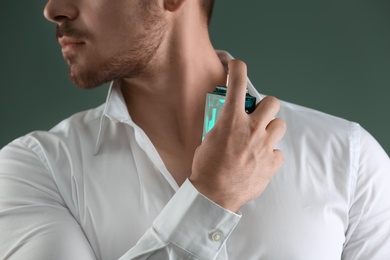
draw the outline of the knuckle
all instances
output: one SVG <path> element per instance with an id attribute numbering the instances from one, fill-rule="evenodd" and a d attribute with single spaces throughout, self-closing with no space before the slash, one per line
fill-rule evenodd
<path id="1" fill-rule="evenodd" d="M 285 121 L 280 118 L 275 118 L 273 121 L 274 124 L 281 130 L 285 131 L 287 127 Z"/>
<path id="2" fill-rule="evenodd" d="M 234 81 L 234 84 L 238 86 L 246 86 L 247 84 L 247 78 L 246 74 L 238 74 L 240 75 L 236 75 L 233 81 Z"/>
<path id="3" fill-rule="evenodd" d="M 215 128 L 215 132 L 224 136 L 230 137 L 232 138 L 243 131 L 244 130 L 242 130 L 245 124 L 242 117 L 237 113 L 231 113 L 233 114 L 225 115 L 226 114 L 220 116 L 217 123 L 214 128 Z"/>
<path id="4" fill-rule="evenodd" d="M 272 96 L 268 96 L 263 99 L 266 104 L 270 106 L 277 107 L 279 108 L 280 107 L 280 103 L 279 99 L 275 98 L 277 97 Z"/>

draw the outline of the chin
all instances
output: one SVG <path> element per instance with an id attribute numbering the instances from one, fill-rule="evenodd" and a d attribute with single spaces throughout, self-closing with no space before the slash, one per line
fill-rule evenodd
<path id="1" fill-rule="evenodd" d="M 120 58 L 116 57 L 106 60 L 99 59 L 90 60 L 87 62 L 77 62 L 74 60 L 68 60 L 69 70 L 69 76 L 74 85 L 82 89 L 92 89 L 116 79 L 127 78 L 133 78 L 141 76 L 148 72 L 150 59 L 142 58 L 144 59 L 137 59 L 132 56 L 124 57 L 126 55 L 121 55 Z"/>
<path id="2" fill-rule="evenodd" d="M 102 82 L 95 79 L 97 79 L 98 78 L 86 76 L 81 76 L 73 74 L 70 71 L 69 76 L 69 77 L 72 83 L 76 86 L 81 89 L 93 89 L 107 82 L 110 80 Z"/>
<path id="3" fill-rule="evenodd" d="M 113 80 L 108 74 L 104 72 L 104 69 L 96 70 L 89 70 L 83 69 L 74 65 L 73 66 L 69 66 L 69 70 L 68 75 L 72 83 L 76 86 L 81 89 L 93 89 L 97 87 Z"/>

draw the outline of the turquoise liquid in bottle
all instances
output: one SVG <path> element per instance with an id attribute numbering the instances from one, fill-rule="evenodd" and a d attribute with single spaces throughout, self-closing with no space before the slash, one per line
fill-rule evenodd
<path id="1" fill-rule="evenodd" d="M 205 114 L 204 119 L 204 123 L 202 139 L 203 140 L 207 133 L 214 127 L 219 116 L 222 110 L 223 106 L 225 102 L 227 88 L 224 86 L 217 86 L 213 92 L 206 94 Z M 245 105 L 245 110 L 247 113 L 251 113 L 255 110 L 256 104 L 256 98 L 250 95 L 247 90 Z"/>

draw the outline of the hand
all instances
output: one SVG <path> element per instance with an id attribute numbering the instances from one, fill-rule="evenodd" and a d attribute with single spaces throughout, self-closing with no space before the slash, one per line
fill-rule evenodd
<path id="1" fill-rule="evenodd" d="M 278 99 L 271 97 L 266 97 L 259 104 L 253 113 L 247 114 L 244 109 L 247 80 L 246 65 L 242 61 L 234 60 L 229 62 L 229 85 L 227 89 L 226 102 L 214 128 L 208 133 L 202 143 L 197 149 L 194 156 L 190 180 L 198 191 L 221 206 L 234 212 L 238 211 L 240 207 L 259 196 L 264 190 L 273 176 L 281 166 L 284 158 L 282 152 L 274 149 L 275 145 L 283 136 L 285 132 L 285 123 L 279 118 L 274 118 L 280 107 Z"/>

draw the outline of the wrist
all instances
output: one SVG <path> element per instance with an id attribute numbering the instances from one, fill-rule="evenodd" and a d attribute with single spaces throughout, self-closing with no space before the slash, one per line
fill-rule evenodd
<path id="1" fill-rule="evenodd" d="M 237 213 L 242 205 L 239 202 L 239 196 L 235 195 L 228 195 L 220 189 L 215 187 L 211 187 L 210 185 L 205 185 L 199 181 L 193 180 L 190 177 L 189 180 L 198 192 L 221 207 L 234 213 Z"/>

